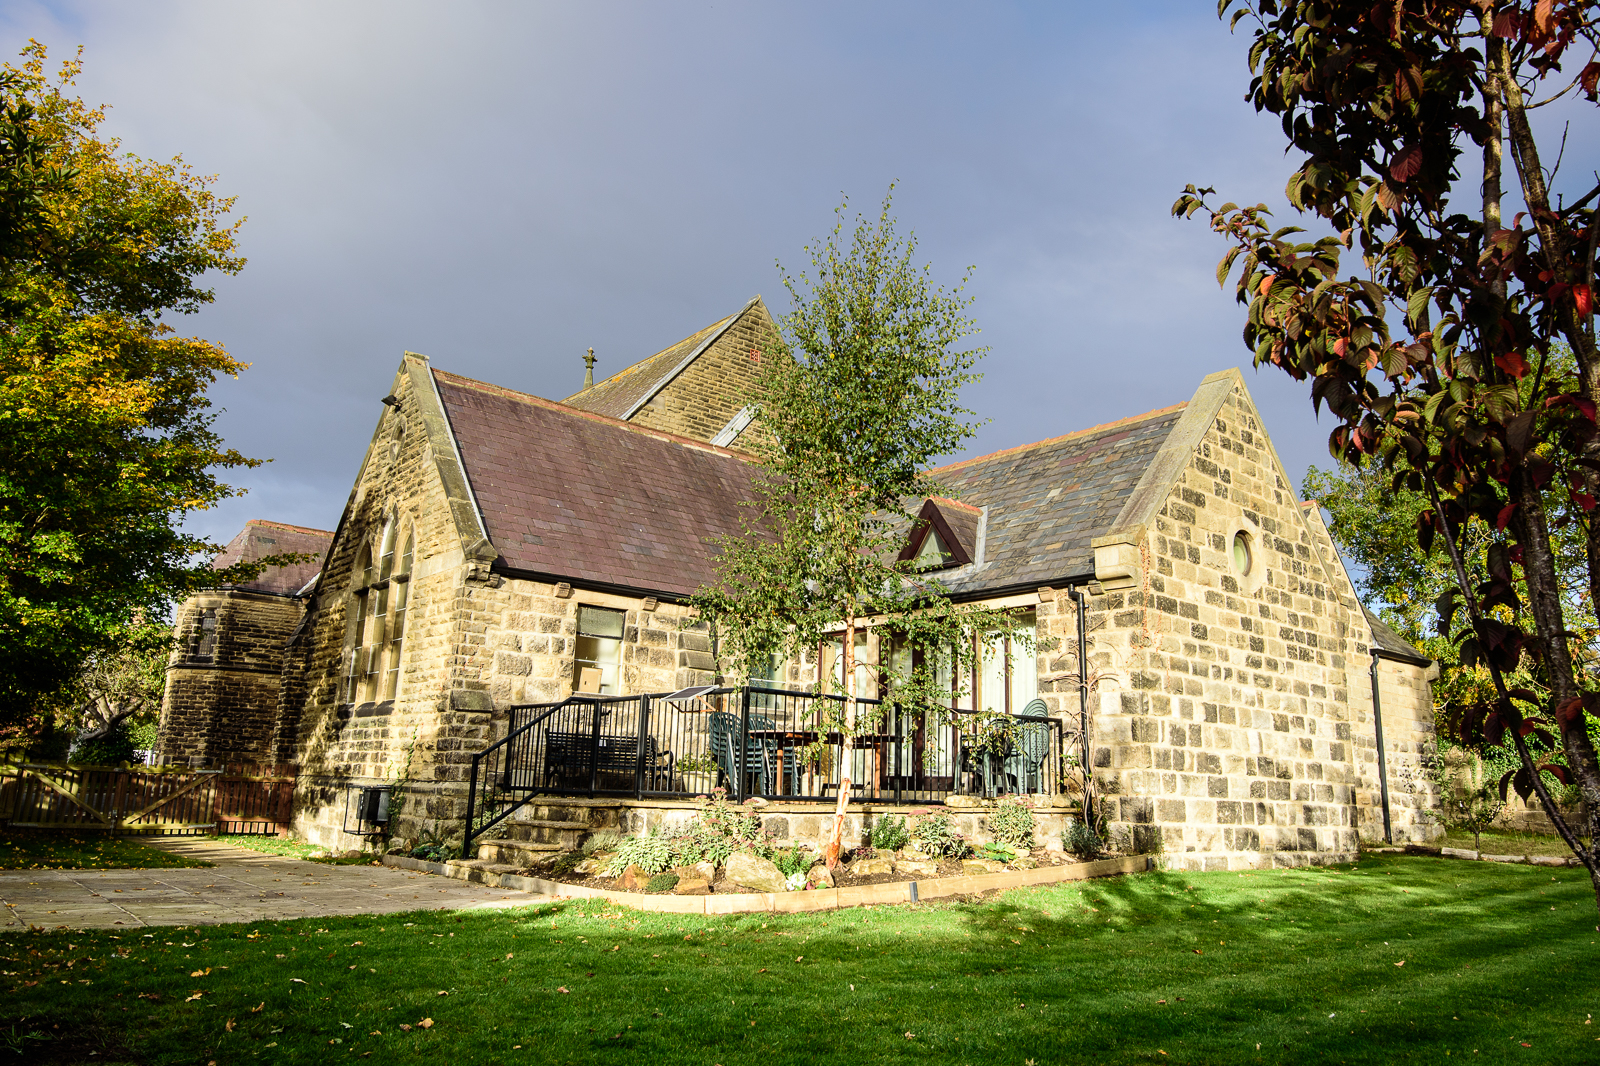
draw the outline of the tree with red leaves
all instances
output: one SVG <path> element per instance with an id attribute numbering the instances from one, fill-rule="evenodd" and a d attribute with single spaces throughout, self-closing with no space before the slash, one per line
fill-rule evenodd
<path id="1" fill-rule="evenodd" d="M 1236 294 L 1249 311 L 1244 337 L 1258 366 L 1271 363 L 1309 386 L 1313 405 L 1336 416 L 1329 450 L 1352 465 L 1374 463 L 1429 502 L 1416 527 L 1419 545 L 1448 558 L 1454 582 L 1436 604 L 1438 624 L 1468 664 L 1483 662 L 1493 679 L 1492 697 L 1453 708 L 1464 737 L 1515 747 L 1521 767 L 1500 783 L 1539 801 L 1600 892 L 1600 769 L 1589 721 L 1600 713 L 1600 680 L 1578 666 L 1566 617 L 1576 598 L 1600 603 L 1600 431 L 1600 359 L 1594 323 L 1598 174 L 1569 191 L 1536 137 L 1529 112 L 1558 100 L 1598 102 L 1600 45 L 1594 0 L 1384 0 L 1380 2 L 1221 0 L 1218 14 L 1254 23 L 1249 96 L 1257 109 L 1280 116 L 1289 147 L 1304 159 L 1286 183 L 1290 205 L 1330 231 L 1313 241 L 1298 227 L 1273 228 L 1267 206 L 1209 205 L 1213 190 L 1188 187 L 1173 207 L 1175 216 L 1203 213 L 1232 246 L 1218 266 L 1219 283 L 1241 265 Z M 1552 528 L 1577 522 L 1586 541 L 1586 581 L 1563 582 L 1552 549 Z M 1584 814 L 1570 825 L 1550 795 L 1545 775 L 1580 787 Z M 1468 153 L 1482 156 L 1482 191 L 1463 206 L 1453 202 Z M 1553 343 L 1567 344 L 1578 366 L 1575 380 L 1546 371 Z M 1536 764 L 1527 739 L 1539 733 L 1561 749 L 1564 764 Z M 1493 540 L 1478 568 L 1461 548 L 1474 523 Z M 1517 667 L 1537 672 L 1544 693 L 1505 683 Z M 1343 255 L 1360 248 L 1359 273 L 1339 277 Z M 1508 223 L 1501 215 L 1504 198 L 1519 196 L 1524 207 Z"/>

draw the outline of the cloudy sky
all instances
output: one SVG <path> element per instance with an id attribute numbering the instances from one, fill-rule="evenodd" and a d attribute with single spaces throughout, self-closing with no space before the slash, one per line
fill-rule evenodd
<path id="1" fill-rule="evenodd" d="M 788 306 L 773 262 L 803 266 L 802 245 L 829 227 L 842 194 L 869 211 L 896 181 L 896 214 L 946 283 L 973 265 L 974 313 L 992 350 L 967 400 L 987 422 L 967 455 L 1013 446 L 1187 399 L 1205 373 L 1241 365 L 1292 478 L 1329 459 L 1305 392 L 1277 371 L 1252 372 L 1239 337 L 1243 314 L 1213 281 L 1222 246 L 1200 223 L 1171 220 L 1168 208 L 1186 181 L 1216 186 L 1229 200 L 1278 202 L 1289 170 L 1276 124 L 1244 103 L 1246 36 L 1230 37 L 1210 2 L 984 4 L 647 2 L 34 3 L 6 0 L 0 28 L 12 53 L 34 36 L 61 58 L 84 45 L 83 98 L 112 105 L 108 130 L 143 157 L 183 156 L 238 199 L 248 268 L 216 283 L 217 303 L 178 327 L 220 342 L 252 369 L 213 389 L 228 443 L 271 464 L 234 476 L 250 492 L 194 519 L 191 528 L 224 541 L 252 516 L 333 528 L 404 350 L 424 352 L 441 368 L 557 399 L 581 386 L 583 349 L 593 346 L 605 376 L 763 295 L 776 313 Z M 1593 138 L 1575 138 L 1566 167 L 1581 176 L 1600 162 Z"/>

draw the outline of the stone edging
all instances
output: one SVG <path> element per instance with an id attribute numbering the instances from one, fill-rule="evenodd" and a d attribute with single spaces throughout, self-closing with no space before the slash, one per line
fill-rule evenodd
<path id="1" fill-rule="evenodd" d="M 1501 855 L 1487 854 L 1465 849 L 1442 847 L 1440 851 L 1440 857 L 1478 861 L 1558 867 L 1567 867 L 1580 865 L 1575 857 Z"/>
<path id="2" fill-rule="evenodd" d="M 678 913 L 717 914 L 756 912 L 807 912 L 877 904 L 904 903 L 933 898 L 1148 871 L 1156 866 L 1154 856 L 1138 855 L 1027 870 L 799 892 L 718 894 L 699 896 L 658 895 L 620 892 L 570 885 L 541 878 L 431 862 L 397 855 L 384 855 L 383 864 L 553 898 L 602 898 L 640 910 Z"/>
<path id="3" fill-rule="evenodd" d="M 1409 854 L 1465 860 L 1556 867 L 1575 867 L 1581 865 L 1575 857 L 1506 855 L 1486 854 L 1467 849 L 1414 844 L 1398 846 L 1363 847 L 1364 852 L 1375 854 Z"/>

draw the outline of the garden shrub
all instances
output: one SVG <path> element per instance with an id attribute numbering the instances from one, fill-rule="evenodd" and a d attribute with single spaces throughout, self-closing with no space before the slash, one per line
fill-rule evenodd
<path id="1" fill-rule="evenodd" d="M 867 829 L 865 844 L 875 850 L 888 851 L 895 851 L 906 846 L 909 840 L 909 836 L 905 817 L 889 815 L 882 818 Z"/>
<path id="2" fill-rule="evenodd" d="M 1036 821 L 1031 807 L 1016 796 L 1005 796 L 1000 799 L 987 818 L 988 826 L 996 841 L 1024 853 L 1033 850 Z"/>
<path id="3" fill-rule="evenodd" d="M 660 873 L 673 865 L 672 839 L 651 830 L 644 834 L 623 838 L 604 871 L 607 876 L 617 877 L 631 865 L 649 874 Z"/>
<path id="4" fill-rule="evenodd" d="M 676 887 L 679 882 L 679 877 L 675 874 L 668 872 L 663 872 L 652 876 L 647 883 L 645 889 L 646 893 L 656 893 L 670 891 Z"/>
<path id="5" fill-rule="evenodd" d="M 577 865 L 583 860 L 584 856 L 581 851 L 569 851 L 560 855 L 553 864 L 552 871 L 555 875 L 564 875 L 572 873 Z"/>
<path id="6" fill-rule="evenodd" d="M 118 723 L 111 731 L 101 737 L 76 743 L 68 756 L 69 763 L 94 766 L 115 766 L 133 760 L 135 746 L 124 723 Z"/>
<path id="7" fill-rule="evenodd" d="M 611 830 L 600 830 L 590 835 L 584 842 L 581 849 L 584 855 L 592 856 L 598 852 L 610 852 L 615 850 L 621 843 L 624 838 L 624 834 Z"/>
<path id="8" fill-rule="evenodd" d="M 1093 860 L 1099 858 L 1102 852 L 1101 841 L 1090 827 L 1079 821 L 1068 826 L 1061 835 L 1064 850 L 1084 860 Z"/>
<path id="9" fill-rule="evenodd" d="M 790 848 L 774 850 L 769 859 L 787 877 L 798 875 L 803 879 L 806 874 L 818 860 L 818 855 L 800 846 Z"/>
<path id="10" fill-rule="evenodd" d="M 936 857 L 951 858 L 962 858 L 968 853 L 968 846 L 962 835 L 954 829 L 951 817 L 944 813 L 934 813 L 921 818 L 912 831 L 912 838 L 919 850 Z"/>

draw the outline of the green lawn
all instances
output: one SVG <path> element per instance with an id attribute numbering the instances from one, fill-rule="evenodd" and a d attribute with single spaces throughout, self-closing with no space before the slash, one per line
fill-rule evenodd
<path id="1" fill-rule="evenodd" d="M 224 834 L 213 838 L 219 842 L 259 852 L 332 865 L 358 865 L 371 863 L 376 860 L 376 855 L 368 854 L 361 857 L 337 858 L 326 857 L 327 853 L 325 848 L 307 843 L 265 835 Z"/>
<path id="2" fill-rule="evenodd" d="M 1559 836 L 1540 834 L 1493 830 L 1481 833 L 1481 853 L 1497 855 L 1546 856 L 1572 857 L 1572 851 Z M 1470 831 L 1448 830 L 1444 838 L 1436 843 L 1449 847 L 1470 850 L 1474 850 L 1474 838 Z"/>
<path id="3" fill-rule="evenodd" d="M 102 869 L 125 868 L 185 868 L 210 867 L 211 863 L 171 854 L 145 845 L 127 837 L 114 837 L 101 833 L 60 830 L 40 830 L 8 829 L 0 838 L 0 869 Z M 5 1046 L 0 1036 L 0 1049 Z"/>
<path id="4" fill-rule="evenodd" d="M 1383 855 L 1341 868 L 1241 873 L 1160 873 L 1012 892 L 980 902 L 882 907 L 808 915 L 717 918 L 642 914 L 592 901 L 552 903 L 511 911 L 338 918 L 203 928 L 0 936 L 0 1055 L 9 1039 L 29 1062 L 214 1063 L 494 1063 L 763 1064 L 948 1063 L 952 1064 L 1441 1062 L 1464 1055 L 1476 1062 L 1600 1062 L 1600 988 L 1594 898 L 1581 872 Z"/>

